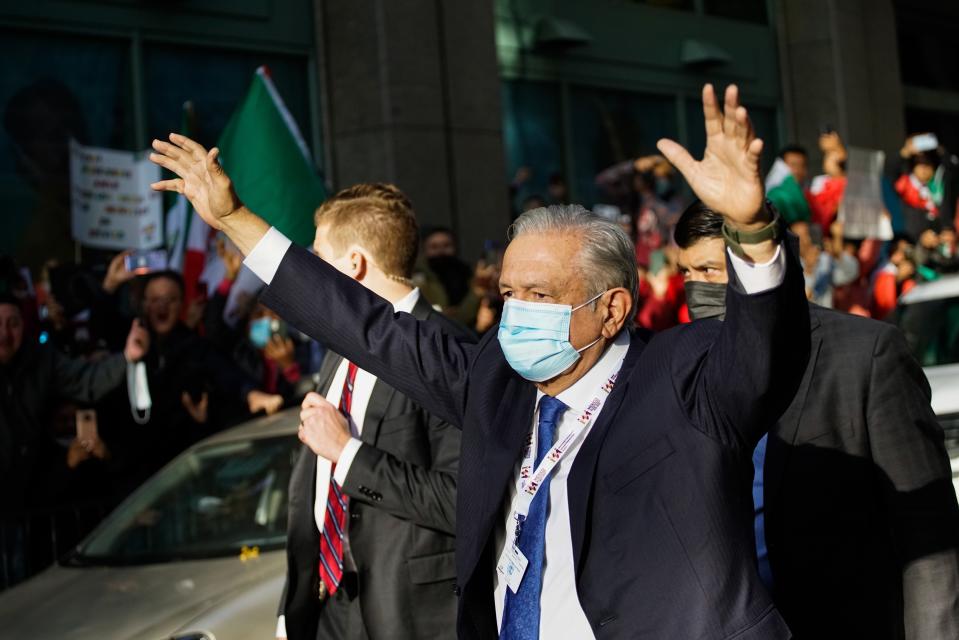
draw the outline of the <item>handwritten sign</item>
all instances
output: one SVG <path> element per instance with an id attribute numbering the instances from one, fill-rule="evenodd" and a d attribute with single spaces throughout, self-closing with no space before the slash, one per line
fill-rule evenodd
<path id="1" fill-rule="evenodd" d="M 888 213 L 883 203 L 881 182 L 885 156 L 884 151 L 848 147 L 847 184 L 839 209 L 838 220 L 844 224 L 844 236 L 850 238 L 878 238 L 882 240 L 892 240 L 893 232 Z"/>
<path id="2" fill-rule="evenodd" d="M 88 147 L 71 140 L 70 153 L 72 228 L 73 238 L 84 246 L 116 250 L 157 248 L 163 242 L 161 225 L 162 205 L 161 194 L 150 189 L 150 183 L 161 179 L 161 169 L 148 160 L 147 154 Z"/>

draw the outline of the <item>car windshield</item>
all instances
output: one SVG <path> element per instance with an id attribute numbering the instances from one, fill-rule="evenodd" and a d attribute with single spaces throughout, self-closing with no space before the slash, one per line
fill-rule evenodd
<path id="1" fill-rule="evenodd" d="M 265 550 L 280 548 L 284 545 L 287 517 L 287 489 L 299 443 L 295 437 L 284 436 L 211 444 L 186 452 L 152 478 L 117 508 L 77 550 L 70 560 L 75 564 L 136 564 L 216 557 L 241 553 L 243 548 Z"/>
<path id="2" fill-rule="evenodd" d="M 959 363 L 959 297 L 951 297 L 902 305 L 896 311 L 894 320 L 904 334 L 914 354 L 922 366 L 934 366 Z"/>

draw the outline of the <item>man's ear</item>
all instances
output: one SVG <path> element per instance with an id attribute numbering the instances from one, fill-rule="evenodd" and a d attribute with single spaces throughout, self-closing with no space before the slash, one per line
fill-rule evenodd
<path id="1" fill-rule="evenodd" d="M 351 246 L 347 253 L 347 258 L 348 262 L 347 267 L 350 269 L 349 274 L 355 281 L 362 282 L 367 277 L 369 269 L 369 262 L 367 258 L 360 248 L 356 246 Z"/>
<path id="2" fill-rule="evenodd" d="M 632 307 L 632 296 L 628 290 L 624 288 L 613 288 L 606 294 L 607 298 L 606 311 L 603 321 L 603 335 L 607 338 L 611 338 L 618 334 L 624 325 L 628 323 L 630 314 Z"/>

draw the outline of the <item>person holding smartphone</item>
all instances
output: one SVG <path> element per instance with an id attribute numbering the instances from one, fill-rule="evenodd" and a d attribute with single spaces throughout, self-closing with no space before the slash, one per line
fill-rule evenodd
<path id="1" fill-rule="evenodd" d="M 58 400 L 65 399 L 83 403 L 93 403 L 124 383 L 127 364 L 142 359 L 149 347 L 149 335 L 137 319 L 133 321 L 123 351 L 96 362 L 66 356 L 51 345 L 27 340 L 20 301 L 10 295 L 0 295 L 0 518 L 4 523 L 6 541 L 22 540 L 16 533 L 26 511 L 44 506 L 55 488 L 53 484 L 67 464 L 64 452 L 53 440 L 48 429 Z M 24 549 L 4 548 L 3 553 L 9 558 L 22 554 Z M 16 575 L 17 563 L 12 563 L 14 581 L 26 575 Z"/>

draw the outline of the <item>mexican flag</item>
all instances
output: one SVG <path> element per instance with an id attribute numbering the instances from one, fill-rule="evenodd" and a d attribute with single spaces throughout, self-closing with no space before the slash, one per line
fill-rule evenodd
<path id="1" fill-rule="evenodd" d="M 786 164 L 781 158 L 777 158 L 773 166 L 767 175 L 765 183 L 767 197 L 780 213 L 787 224 L 799 221 L 809 221 L 811 217 L 809 205 L 801 187 Z"/>
<path id="2" fill-rule="evenodd" d="M 315 170 L 303 136 L 271 80 L 268 68 L 263 65 L 256 70 L 249 90 L 232 115 L 218 141 L 220 160 L 231 179 L 239 197 L 247 206 L 298 244 L 309 245 L 314 236 L 313 213 L 325 197 L 325 188 Z M 182 269 L 187 288 L 187 302 L 196 295 L 200 282 L 204 282 L 211 295 L 226 273 L 216 251 L 216 232 L 204 223 L 181 195 L 170 211 L 174 220 L 187 219 L 179 233 L 183 243 L 181 251 L 170 245 L 171 267 Z M 255 293 L 261 284 L 245 267 L 232 288 L 226 311 L 229 321 L 234 299 Z M 168 223 L 167 238 L 178 227 Z M 172 262 L 181 255 L 180 264 Z"/>
<path id="3" fill-rule="evenodd" d="M 239 198 L 252 210 L 295 242 L 305 246 L 311 244 L 314 236 L 313 214 L 325 197 L 325 189 L 314 168 L 308 148 L 300 131 L 271 80 L 267 67 L 261 66 L 256 71 L 248 93 L 231 117 L 217 144 L 224 169 L 232 179 Z"/>
<path id="4" fill-rule="evenodd" d="M 191 302 L 199 296 L 199 284 L 215 238 L 215 232 L 196 214 L 185 195 L 177 194 L 172 205 L 167 211 L 164 229 L 168 254 L 168 267 L 183 274 L 185 287 L 184 303 L 184 312 Z M 190 101 L 183 103 L 183 116 L 181 124 L 180 133 L 192 138 L 196 132 L 194 104 Z"/>

